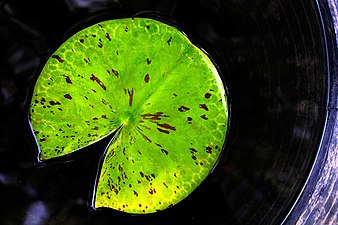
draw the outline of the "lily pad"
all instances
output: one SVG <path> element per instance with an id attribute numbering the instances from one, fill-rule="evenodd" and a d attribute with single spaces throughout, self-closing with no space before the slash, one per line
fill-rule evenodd
<path id="1" fill-rule="evenodd" d="M 140 18 L 126 18 L 106 21 L 93 25 L 78 32 L 62 44 L 47 61 L 36 83 L 30 107 L 30 121 L 39 149 L 39 160 L 42 161 L 66 155 L 83 148 L 117 132 L 104 153 L 97 179 L 93 199 L 93 208 L 106 207 L 137 214 L 156 212 L 172 206 L 186 197 L 207 177 L 219 158 L 225 139 L 228 121 L 228 108 L 225 89 L 215 66 L 206 54 L 192 43 L 183 33 L 174 27 L 152 19 Z"/>

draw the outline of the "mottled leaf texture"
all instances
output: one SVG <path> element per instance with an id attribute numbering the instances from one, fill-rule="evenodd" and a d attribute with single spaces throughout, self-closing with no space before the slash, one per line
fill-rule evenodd
<path id="1" fill-rule="evenodd" d="M 49 59 L 43 69 L 35 86 L 30 109 L 30 120 L 39 148 L 39 160 L 43 161 L 49 159 L 66 155 L 100 140 L 116 131 L 116 134 L 102 158 L 103 162 L 98 174 L 92 203 L 94 208 L 107 207 L 131 213 L 138 214 L 155 212 L 172 206 L 186 197 L 206 178 L 218 160 L 225 139 L 228 121 L 228 110 L 225 91 L 217 70 L 206 54 L 191 43 L 187 37 L 175 28 L 153 19 L 137 18 L 126 18 L 107 21 L 96 24 L 80 31 L 63 43 Z"/>

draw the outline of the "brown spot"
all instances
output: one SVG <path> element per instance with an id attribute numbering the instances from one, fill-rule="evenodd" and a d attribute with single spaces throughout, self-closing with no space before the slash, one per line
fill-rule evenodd
<path id="1" fill-rule="evenodd" d="M 191 117 L 187 117 L 188 124 L 192 124 L 191 120 L 192 122 L 192 118 Z"/>
<path id="2" fill-rule="evenodd" d="M 181 112 L 185 112 L 191 109 L 185 106 L 181 106 L 177 109 Z"/>
<path id="3" fill-rule="evenodd" d="M 97 119 L 99 118 L 95 117 L 91 120 L 99 120 Z"/>
<path id="4" fill-rule="evenodd" d="M 133 99 L 134 91 L 133 87 L 132 90 L 127 89 L 127 90 L 129 97 L 129 106 L 132 107 Z"/>
<path id="5" fill-rule="evenodd" d="M 210 98 L 211 94 L 210 93 L 206 93 L 205 96 L 205 98 L 208 98 L 206 99 Z"/>
<path id="6" fill-rule="evenodd" d="M 102 48 L 103 44 L 102 46 L 102 43 L 99 43 L 98 46 L 100 48 Z"/>
<path id="7" fill-rule="evenodd" d="M 110 42 L 111 40 L 109 33 L 106 33 L 106 37 Z"/>
<path id="8" fill-rule="evenodd" d="M 73 84 L 70 78 L 68 77 L 70 76 L 65 76 L 66 82 L 69 84 Z"/>
<path id="9" fill-rule="evenodd" d="M 161 149 L 161 152 L 166 154 L 167 155 L 168 155 L 168 151 L 164 149 Z"/>
<path id="10" fill-rule="evenodd" d="M 144 176 L 143 172 L 140 172 L 141 177 L 145 177 Z"/>
<path id="11" fill-rule="evenodd" d="M 82 43 L 84 43 L 84 39 L 80 39 L 78 40 Z"/>
<path id="12" fill-rule="evenodd" d="M 104 84 L 100 81 L 100 79 L 93 74 L 92 73 L 90 78 L 94 83 L 94 81 L 100 85 L 103 90 L 106 90 L 106 88 Z"/>
<path id="13" fill-rule="evenodd" d="M 113 74 L 117 77 L 118 77 L 118 71 L 113 69 L 112 70 Z"/>
<path id="14" fill-rule="evenodd" d="M 90 58 L 86 58 L 88 59 L 84 58 L 85 63 L 88 63 L 90 60 Z"/>
<path id="15" fill-rule="evenodd" d="M 204 114 L 200 116 L 202 119 L 207 120 L 208 120 L 208 119 L 205 114 Z"/>
<path id="16" fill-rule="evenodd" d="M 151 128 L 143 124 L 139 125 L 141 126 L 148 130 L 151 130 Z"/>
<path id="17" fill-rule="evenodd" d="M 50 103 L 49 101 L 50 105 L 54 106 L 55 105 L 61 105 L 61 103 L 60 102 L 50 101 Z"/>
<path id="18" fill-rule="evenodd" d="M 197 160 L 197 158 L 194 154 L 192 157 L 193 160 Z"/>
<path id="19" fill-rule="evenodd" d="M 125 32 L 128 32 L 129 28 L 127 27 L 125 27 Z"/>
<path id="20" fill-rule="evenodd" d="M 148 182 L 150 182 L 150 180 L 149 176 L 145 175 L 147 176 L 145 176 Z"/>
<path id="21" fill-rule="evenodd" d="M 148 58 L 147 57 L 146 61 L 149 66 L 151 64 L 151 60 Z"/>
<path id="22" fill-rule="evenodd" d="M 167 134 L 171 133 L 167 130 L 164 130 L 160 128 L 157 128 L 157 130 L 163 133 Z"/>
<path id="23" fill-rule="evenodd" d="M 171 40 L 172 42 L 172 37 L 170 37 L 167 41 L 167 42 L 170 47 Z"/>
<path id="24" fill-rule="evenodd" d="M 137 198 L 138 197 L 138 193 L 134 190 L 134 194 Z"/>
<path id="25" fill-rule="evenodd" d="M 176 128 L 166 123 L 161 124 L 161 123 L 156 122 L 157 125 L 163 128 L 171 130 L 176 131 Z"/>
<path id="26" fill-rule="evenodd" d="M 156 112 L 155 114 L 151 114 L 149 113 L 145 114 L 141 114 L 141 117 L 144 119 L 152 121 L 161 120 L 161 117 L 170 117 L 166 115 L 165 116 L 163 112 Z"/>
<path id="27" fill-rule="evenodd" d="M 154 188 L 150 188 L 149 193 L 152 194 L 156 193 L 156 190 Z"/>
<path id="28" fill-rule="evenodd" d="M 194 153 L 199 152 L 194 148 L 190 148 L 191 153 Z"/>
<path id="29" fill-rule="evenodd" d="M 206 152 L 210 154 L 212 154 L 212 149 L 209 145 L 207 148 L 206 146 Z"/>
<path id="30" fill-rule="evenodd" d="M 102 115 L 101 118 L 106 119 L 107 119 L 107 116 L 106 115 Z"/>
<path id="31" fill-rule="evenodd" d="M 73 97 L 69 94 L 65 94 L 64 97 L 67 99 L 71 100 L 72 98 Z"/>
<path id="32" fill-rule="evenodd" d="M 145 26 L 147 27 L 145 28 L 150 29 L 150 26 L 148 25 Z"/>
<path id="33" fill-rule="evenodd" d="M 55 59 L 59 61 L 57 62 L 63 63 L 64 61 L 61 57 L 57 55 L 53 55 L 52 58 L 56 58 Z"/>
<path id="34" fill-rule="evenodd" d="M 207 108 L 206 104 L 200 104 L 200 106 L 199 104 L 200 108 L 205 109 L 203 110 L 209 111 L 208 106 Z"/>
<path id="35" fill-rule="evenodd" d="M 168 187 L 168 186 L 164 181 L 163 184 L 167 189 Z"/>
<path id="36" fill-rule="evenodd" d="M 97 25 L 101 28 L 103 28 L 101 24 L 99 24 Z"/>
<path id="37" fill-rule="evenodd" d="M 46 138 L 42 138 L 41 137 L 40 142 L 43 142 L 47 140 Z"/>
<path id="38" fill-rule="evenodd" d="M 146 83 L 150 83 L 149 82 L 150 79 L 149 74 L 146 74 L 144 78 L 144 80 Z"/>
<path id="39" fill-rule="evenodd" d="M 98 130 L 100 128 L 96 126 L 93 128 L 91 129 L 93 130 Z"/>

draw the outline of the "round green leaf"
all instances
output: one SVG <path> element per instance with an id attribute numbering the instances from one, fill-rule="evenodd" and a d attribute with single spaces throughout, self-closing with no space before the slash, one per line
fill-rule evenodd
<path id="1" fill-rule="evenodd" d="M 225 91 L 217 70 L 206 54 L 191 43 L 187 37 L 175 28 L 155 20 L 142 18 L 133 18 L 105 21 L 82 30 L 67 40 L 48 60 L 41 73 L 35 86 L 30 109 L 30 119 L 39 148 L 39 160 L 46 160 L 68 154 L 96 142 L 112 133 L 118 131 L 107 149 L 96 182 L 96 190 L 93 197 L 93 208 L 107 207 L 131 213 L 150 213 L 168 208 L 183 199 L 203 181 L 217 162 L 223 146 L 227 129 L 228 117 L 228 109 Z"/>

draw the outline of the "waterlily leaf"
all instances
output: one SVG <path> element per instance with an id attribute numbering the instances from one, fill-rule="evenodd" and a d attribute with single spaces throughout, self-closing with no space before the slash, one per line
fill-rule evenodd
<path id="1" fill-rule="evenodd" d="M 228 107 L 224 87 L 217 70 L 206 54 L 190 42 L 188 38 L 175 28 L 155 20 L 142 18 L 132 18 L 105 21 L 82 30 L 70 38 L 49 58 L 40 75 L 35 86 L 30 109 L 30 119 L 35 136 L 39 146 L 39 160 L 45 160 L 66 155 L 100 140 L 117 131 L 106 151 L 96 181 L 93 203 L 94 208 L 107 207 L 131 213 L 146 213 L 155 212 L 170 207 L 183 199 L 203 181 L 217 162 L 223 146 L 227 129 L 228 117 Z"/>

